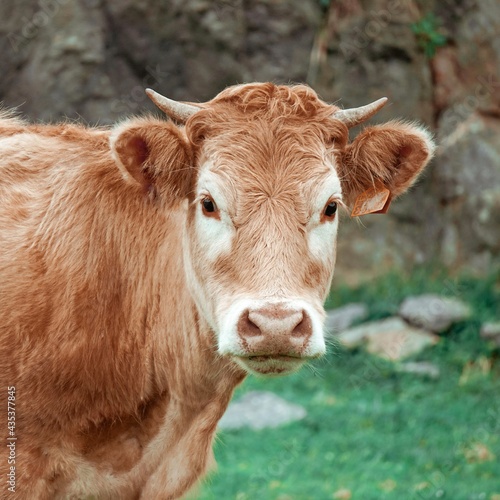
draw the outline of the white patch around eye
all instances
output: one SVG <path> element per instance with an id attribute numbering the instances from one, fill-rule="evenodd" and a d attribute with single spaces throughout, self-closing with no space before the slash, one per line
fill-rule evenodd
<path id="1" fill-rule="evenodd" d="M 228 212 L 227 202 L 220 188 L 220 181 L 215 173 L 210 171 L 211 164 L 208 163 L 203 166 L 197 183 L 196 212 L 195 224 L 197 237 L 199 244 L 208 260 L 212 262 L 222 255 L 230 252 L 234 233 L 234 227 Z M 203 214 L 202 209 L 201 202 L 204 196 L 209 194 L 211 196 L 216 205 L 219 212 L 219 218 L 209 217 Z"/>
<path id="2" fill-rule="evenodd" d="M 331 259 L 333 257 L 335 245 L 335 238 L 338 227 L 338 218 L 336 215 L 335 220 L 322 223 L 320 223 L 311 229 L 308 234 L 308 242 L 309 250 L 315 259 L 324 262 Z"/>
<path id="3" fill-rule="evenodd" d="M 314 258 L 322 262 L 326 262 L 332 259 L 334 255 L 334 245 L 338 227 L 338 213 L 332 221 L 320 221 L 326 205 L 331 200 L 342 201 L 340 180 L 334 171 L 323 184 L 320 195 L 316 199 L 313 209 L 313 213 L 308 225 L 308 244 L 309 250 Z"/>

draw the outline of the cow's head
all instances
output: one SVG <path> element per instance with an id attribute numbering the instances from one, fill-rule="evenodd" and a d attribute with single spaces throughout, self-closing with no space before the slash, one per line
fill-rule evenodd
<path id="1" fill-rule="evenodd" d="M 336 238 L 340 207 L 352 204 L 354 199 L 376 181 L 382 182 L 396 197 L 408 188 L 430 159 L 434 147 L 426 130 L 408 123 L 394 122 L 366 128 L 349 144 L 348 128 L 361 123 L 383 106 L 385 99 L 354 110 L 343 110 L 323 102 L 306 86 L 278 86 L 267 83 L 242 85 L 228 88 L 211 101 L 203 104 L 177 103 L 148 90 L 149 97 L 168 115 L 185 126 L 178 128 L 171 123 L 145 121 L 118 129 L 113 140 L 114 154 L 125 173 L 148 190 L 152 187 L 162 196 L 187 199 L 187 214 L 184 234 L 185 264 L 191 291 L 201 314 L 216 334 L 218 353 L 231 357 L 248 371 L 264 374 L 286 373 L 295 370 L 306 360 L 320 356 L 325 352 L 323 303 L 330 287 L 336 256 Z"/>

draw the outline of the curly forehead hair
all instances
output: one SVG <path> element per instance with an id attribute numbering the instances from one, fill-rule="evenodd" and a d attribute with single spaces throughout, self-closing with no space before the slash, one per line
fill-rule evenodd
<path id="1" fill-rule="evenodd" d="M 213 134 L 244 134 L 251 122 L 259 121 L 263 125 L 267 124 L 274 130 L 286 131 L 289 135 L 301 136 L 305 139 L 314 135 L 326 143 L 335 142 L 337 148 L 346 146 L 348 138 L 348 129 L 344 124 L 332 116 L 340 108 L 324 103 L 310 87 L 303 85 L 284 86 L 271 83 L 241 85 L 227 88 L 207 104 L 206 108 L 201 110 L 188 120 L 186 127 L 188 134 L 194 144 L 200 143 L 206 137 Z"/>
<path id="2" fill-rule="evenodd" d="M 289 86 L 266 83 L 260 84 L 241 85 L 229 88 L 221 92 L 211 103 L 227 103 L 247 114 L 260 113 L 265 109 L 272 115 L 279 115 L 283 117 L 310 118 L 325 118 L 331 115 L 336 109 L 320 100 L 314 90 L 304 85 L 295 85 Z"/>

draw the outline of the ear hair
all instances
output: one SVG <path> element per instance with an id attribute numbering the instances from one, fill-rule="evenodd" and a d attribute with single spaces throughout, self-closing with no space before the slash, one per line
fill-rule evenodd
<path id="1" fill-rule="evenodd" d="M 350 205 L 358 195 L 373 186 L 377 180 L 382 182 L 391 192 L 392 197 L 397 197 L 406 191 L 414 182 L 432 157 L 435 147 L 431 134 L 423 127 L 409 123 L 393 121 L 384 124 L 368 127 L 361 132 L 352 143 L 348 145 L 342 154 L 340 169 L 344 180 L 343 190 L 347 195 L 347 200 Z"/>
<path id="2" fill-rule="evenodd" d="M 179 129 L 172 123 L 150 118 L 145 118 L 128 121 L 119 125 L 112 133 L 110 139 L 110 146 L 113 157 L 125 180 L 141 187 L 144 192 L 153 192 L 171 197 L 185 197 L 189 193 L 193 180 L 193 170 L 189 145 Z"/>

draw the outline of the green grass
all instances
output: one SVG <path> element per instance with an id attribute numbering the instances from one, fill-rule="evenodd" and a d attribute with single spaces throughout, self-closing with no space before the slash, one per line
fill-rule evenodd
<path id="1" fill-rule="evenodd" d="M 394 314 L 404 296 L 426 292 L 437 292 L 449 296 L 458 296 L 472 305 L 474 313 L 472 318 L 451 328 L 437 346 L 418 355 L 415 360 L 431 361 L 439 366 L 442 375 L 436 380 L 398 372 L 395 365 L 371 356 L 362 351 L 349 352 L 334 346 L 323 361 L 290 377 L 270 379 L 249 378 L 237 392 L 236 397 L 249 390 L 271 390 L 288 400 L 304 405 L 308 412 L 307 419 L 276 429 L 258 431 L 244 430 L 220 433 L 215 447 L 218 469 L 205 483 L 198 496 L 199 500 L 317 500 L 341 498 L 363 499 L 474 499 L 499 500 L 500 490 L 500 365 L 496 360 L 497 353 L 478 336 L 481 321 L 500 319 L 500 273 L 493 273 L 488 279 L 461 278 L 449 279 L 440 271 L 417 270 L 411 276 L 389 275 L 359 288 L 334 287 L 327 304 L 334 307 L 354 300 L 369 304 L 371 318 L 380 318 Z"/>

